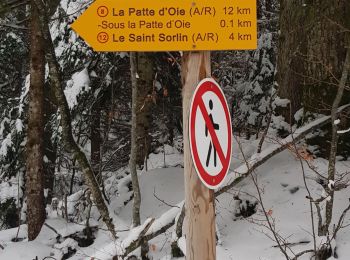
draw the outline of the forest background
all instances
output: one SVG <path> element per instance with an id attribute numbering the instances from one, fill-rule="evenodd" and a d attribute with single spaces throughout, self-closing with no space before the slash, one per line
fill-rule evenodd
<path id="1" fill-rule="evenodd" d="M 77 248 L 93 244 L 101 228 L 118 242 L 118 209 L 132 204 L 130 235 L 135 235 L 129 244 L 124 244 L 112 254 L 122 259 L 128 257 L 141 245 L 139 255 L 144 259 L 148 259 L 150 247 L 148 242 L 175 225 L 173 240 L 171 244 L 173 257 L 182 256 L 185 252 L 181 249 L 182 225 L 185 213 L 181 210 L 157 225 L 141 217 L 142 194 L 139 183 L 140 176 L 154 167 L 153 162 L 162 167 L 181 168 L 183 162 L 167 158 L 176 154 L 181 158 L 183 151 L 183 132 L 181 64 L 184 52 L 136 53 L 96 53 L 71 30 L 70 25 L 92 2 L 79 0 L 44 1 L 32 0 L 5 0 L 0 3 L 0 230 L 17 230 L 16 235 L 2 245 L 0 250 L 5 250 L 7 244 L 20 240 L 35 240 L 45 225 L 57 230 L 45 221 L 55 216 L 71 223 L 84 223 L 83 228 L 57 238 L 57 244 L 62 244 L 69 238 L 80 243 L 75 246 L 67 245 L 58 259 L 67 259 L 77 253 Z M 264 207 L 260 184 L 253 172 L 262 164 L 279 152 L 286 150 L 295 155 L 298 162 L 314 172 L 313 178 L 303 171 L 301 180 L 312 179 L 315 187 L 322 189 L 322 194 L 314 195 L 305 182 L 307 194 L 304 202 L 309 206 L 309 217 L 312 221 L 312 246 L 300 254 L 320 260 L 336 256 L 336 234 L 345 224 L 348 205 L 335 218 L 333 213 L 335 193 L 347 190 L 349 183 L 347 167 L 336 170 L 339 162 L 347 162 L 350 154 L 349 88 L 350 56 L 350 3 L 346 0 L 327 1 L 323 0 L 258 0 L 258 49 L 253 51 L 230 51 L 212 52 L 212 77 L 221 85 L 230 106 L 236 146 L 254 144 L 256 150 L 250 159 L 244 155 L 244 147 L 238 151 L 244 171 L 240 172 L 231 166 L 232 172 L 240 175 L 217 192 L 217 196 L 233 191 L 238 182 L 249 176 L 256 187 L 257 198 L 245 203 L 241 193 L 233 193 L 242 217 L 249 218 L 260 209 L 269 235 L 285 259 L 297 259 L 298 254 L 291 253 L 287 240 L 279 235 L 269 210 Z M 316 162 L 318 158 L 327 160 L 327 168 L 321 173 Z M 28 233 L 19 237 L 20 227 L 27 224 Z M 166 204 L 166 198 L 158 198 Z M 253 211 L 245 214 L 251 206 Z M 174 208 L 184 207 L 180 204 Z"/>

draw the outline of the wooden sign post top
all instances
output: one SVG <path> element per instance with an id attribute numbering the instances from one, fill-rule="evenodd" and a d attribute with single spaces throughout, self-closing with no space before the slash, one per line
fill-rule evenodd
<path id="1" fill-rule="evenodd" d="M 96 51 L 178 51 L 221 50 L 240 50 L 257 49 L 257 23 L 256 0 L 199 0 L 154 0 L 150 1 L 136 0 L 97 0 L 72 24 L 72 28 Z"/>

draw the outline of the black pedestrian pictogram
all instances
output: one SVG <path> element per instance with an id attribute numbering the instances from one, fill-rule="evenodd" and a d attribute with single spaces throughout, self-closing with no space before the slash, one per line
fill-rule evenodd
<path id="1" fill-rule="evenodd" d="M 215 145 L 214 146 L 211 139 L 209 145 L 207 157 L 206 164 L 207 168 L 209 165 L 211 156 L 212 152 L 211 151 L 213 147 L 214 151 L 213 149 L 214 157 L 214 165 L 216 168 L 217 162 L 217 153 Z M 209 117 L 213 126 L 214 130 L 218 130 L 220 129 L 219 124 L 214 123 L 214 120 L 211 112 L 209 115 Z M 211 111 L 213 108 L 213 103 L 211 99 L 209 102 L 209 107 Z M 205 136 L 208 136 L 208 128 L 206 124 L 205 131 Z"/>

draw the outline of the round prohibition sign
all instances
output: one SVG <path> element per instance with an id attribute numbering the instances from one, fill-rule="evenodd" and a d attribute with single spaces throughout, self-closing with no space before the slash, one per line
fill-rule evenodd
<path id="1" fill-rule="evenodd" d="M 232 146 L 232 136 L 231 119 L 226 99 L 219 85 L 212 79 L 208 78 L 201 81 L 198 85 L 193 96 L 190 109 L 189 126 L 189 138 L 192 158 L 199 177 L 204 185 L 210 189 L 216 189 L 222 184 L 228 172 L 231 160 Z"/>

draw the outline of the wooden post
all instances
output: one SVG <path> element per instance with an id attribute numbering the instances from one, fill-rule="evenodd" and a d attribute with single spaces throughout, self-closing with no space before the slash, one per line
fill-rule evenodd
<path id="1" fill-rule="evenodd" d="M 216 260 L 216 245 L 215 222 L 214 191 L 209 189 L 203 185 L 196 172 L 191 155 L 189 139 L 189 118 L 191 99 L 195 89 L 199 82 L 203 79 L 211 76 L 210 57 L 210 52 L 186 52 L 183 57 L 182 72 L 183 94 L 183 122 L 184 130 L 183 134 L 184 150 L 184 165 L 185 183 L 186 227 L 186 260 Z"/>

